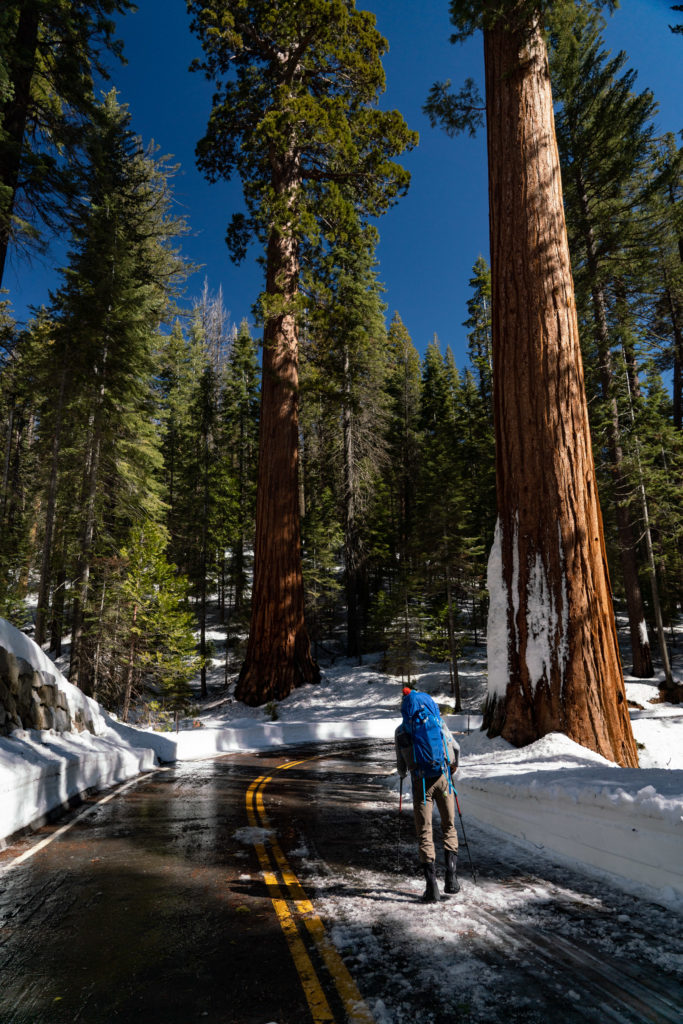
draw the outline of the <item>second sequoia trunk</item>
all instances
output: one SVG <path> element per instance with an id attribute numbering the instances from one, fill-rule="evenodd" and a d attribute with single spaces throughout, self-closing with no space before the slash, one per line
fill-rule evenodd
<path id="1" fill-rule="evenodd" d="M 623 765 L 637 766 L 637 754 L 629 720 L 619 656 L 591 446 L 562 195 L 546 49 L 539 26 L 514 31 L 501 25 L 485 32 L 491 251 L 493 302 L 492 309 L 498 524 L 489 566 L 489 698 L 484 722 L 490 735 L 499 735 L 520 746 L 555 730 Z"/>

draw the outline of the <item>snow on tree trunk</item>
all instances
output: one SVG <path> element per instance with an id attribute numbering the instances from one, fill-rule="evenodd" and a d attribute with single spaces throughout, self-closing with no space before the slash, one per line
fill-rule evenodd
<path id="1" fill-rule="evenodd" d="M 489 696 L 484 723 L 490 735 L 500 735 L 519 746 L 556 730 L 624 765 L 637 766 L 637 753 L 630 726 L 618 650 L 591 446 L 561 188 L 547 55 L 538 26 L 523 34 L 499 26 L 485 33 L 491 251 L 492 258 L 494 391 L 496 439 L 498 522 L 489 564 Z"/>

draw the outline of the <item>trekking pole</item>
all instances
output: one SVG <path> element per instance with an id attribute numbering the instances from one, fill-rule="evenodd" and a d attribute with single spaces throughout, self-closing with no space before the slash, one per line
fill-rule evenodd
<path id="1" fill-rule="evenodd" d="M 403 779 L 401 776 L 400 781 L 400 793 L 399 810 L 398 827 L 397 850 L 397 873 L 400 873 L 400 831 L 401 821 L 402 801 Z"/>
<path id="2" fill-rule="evenodd" d="M 476 886 L 477 882 L 477 873 L 472 860 L 469 844 L 467 839 L 463 820 L 459 803 L 457 791 L 454 788 L 455 801 L 459 816 L 462 829 L 464 842 L 468 853 L 468 856 L 471 867 L 474 883 Z"/>

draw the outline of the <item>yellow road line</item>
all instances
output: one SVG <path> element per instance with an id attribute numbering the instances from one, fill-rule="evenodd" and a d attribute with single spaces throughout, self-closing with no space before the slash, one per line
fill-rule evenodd
<path id="1" fill-rule="evenodd" d="M 313 965 L 298 931 L 296 923 L 282 894 L 272 869 L 264 843 L 255 841 L 254 845 L 268 891 L 279 922 L 284 934 L 310 1009 L 314 1024 L 335 1024 L 335 1019 L 321 986 Z M 247 815 L 250 826 L 257 827 L 257 820 L 253 805 L 254 788 L 271 779 L 263 776 L 251 783 L 247 791 Z"/>
<path id="2" fill-rule="evenodd" d="M 273 836 L 268 840 L 278 867 L 296 908 L 321 955 L 342 1001 L 350 1022 L 354 1024 L 374 1024 L 374 1020 L 354 981 L 326 932 L 322 920 L 315 912 L 313 906 L 287 860 L 278 842 Z M 263 828 L 270 828 L 263 801 L 263 790 L 273 776 L 261 776 L 250 785 L 247 794 L 248 817 L 250 824 L 257 825 L 257 814 Z M 255 844 L 262 868 L 263 862 L 259 848 L 267 863 L 267 854 L 262 844 Z M 275 770 L 280 771 L 302 764 L 304 760 L 288 762 Z"/>
<path id="3" fill-rule="evenodd" d="M 302 915 L 307 928 L 314 940 L 334 981 L 351 1021 L 361 1024 L 371 1024 L 373 1019 L 354 981 L 336 948 L 327 935 L 322 920 L 315 912 L 298 879 L 291 869 L 279 845 L 271 841 L 273 852 L 284 880 L 294 899 L 298 912 Z"/>
<path id="4" fill-rule="evenodd" d="M 282 897 L 274 875 L 270 872 L 264 871 L 264 878 L 270 894 L 272 902 L 288 944 L 315 1024 L 335 1024 L 335 1020 L 314 968 L 299 934 L 296 923 L 286 902 Z"/>

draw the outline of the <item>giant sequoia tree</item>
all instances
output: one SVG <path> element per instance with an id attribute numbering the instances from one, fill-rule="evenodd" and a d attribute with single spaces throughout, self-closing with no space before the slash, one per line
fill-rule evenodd
<path id="1" fill-rule="evenodd" d="M 650 677 L 654 674 L 638 573 L 637 530 L 624 452 L 622 414 L 618 404 L 614 349 L 624 329 L 624 309 L 615 314 L 616 297 L 625 289 L 630 266 L 640 254 L 641 262 L 637 275 L 642 288 L 643 265 L 653 240 L 645 236 L 643 221 L 643 187 L 637 187 L 637 176 L 651 156 L 650 147 L 654 101 L 651 92 L 634 93 L 635 71 L 623 71 L 627 56 L 623 52 L 610 59 L 605 52 L 601 32 L 604 22 L 597 12 L 587 10 L 579 20 L 573 11 L 569 20 L 558 16 L 553 33 L 552 76 L 555 99 L 562 104 L 556 123 L 579 314 L 585 325 L 584 347 L 592 343 L 604 412 L 605 456 L 613 486 L 613 504 L 618 533 L 618 547 L 629 621 L 634 676 Z M 590 316 L 581 297 L 590 295 Z"/>
<path id="2" fill-rule="evenodd" d="M 498 523 L 489 565 L 489 698 L 485 720 L 490 735 L 500 734 L 519 746 L 552 731 L 558 731 L 624 765 L 637 765 L 621 672 L 592 453 L 554 124 L 553 105 L 542 21 L 545 4 L 519 0 L 494 5 L 451 0 L 451 17 L 461 39 L 478 27 L 484 30 L 492 288 L 492 327 Z"/>
<path id="3" fill-rule="evenodd" d="M 381 214 L 408 185 L 408 175 L 393 159 L 416 140 L 398 112 L 380 112 L 374 104 L 385 83 L 381 60 L 387 44 L 375 29 L 373 15 L 355 10 L 355 0 L 285 0 L 277 5 L 264 0 L 225 0 L 209 5 L 200 0 L 188 0 L 193 29 L 201 39 L 205 59 L 198 65 L 218 86 L 206 135 L 198 145 L 198 163 L 212 181 L 239 172 L 243 185 L 247 213 L 235 215 L 227 232 L 233 258 L 242 259 L 253 236 L 265 247 L 266 285 L 261 304 L 264 322 L 262 399 L 251 624 L 248 648 L 236 691 L 237 697 L 253 705 L 284 697 L 296 686 L 319 679 L 305 626 L 298 501 L 298 325 L 301 307 L 299 284 L 302 257 L 313 259 L 328 225 Z"/>

